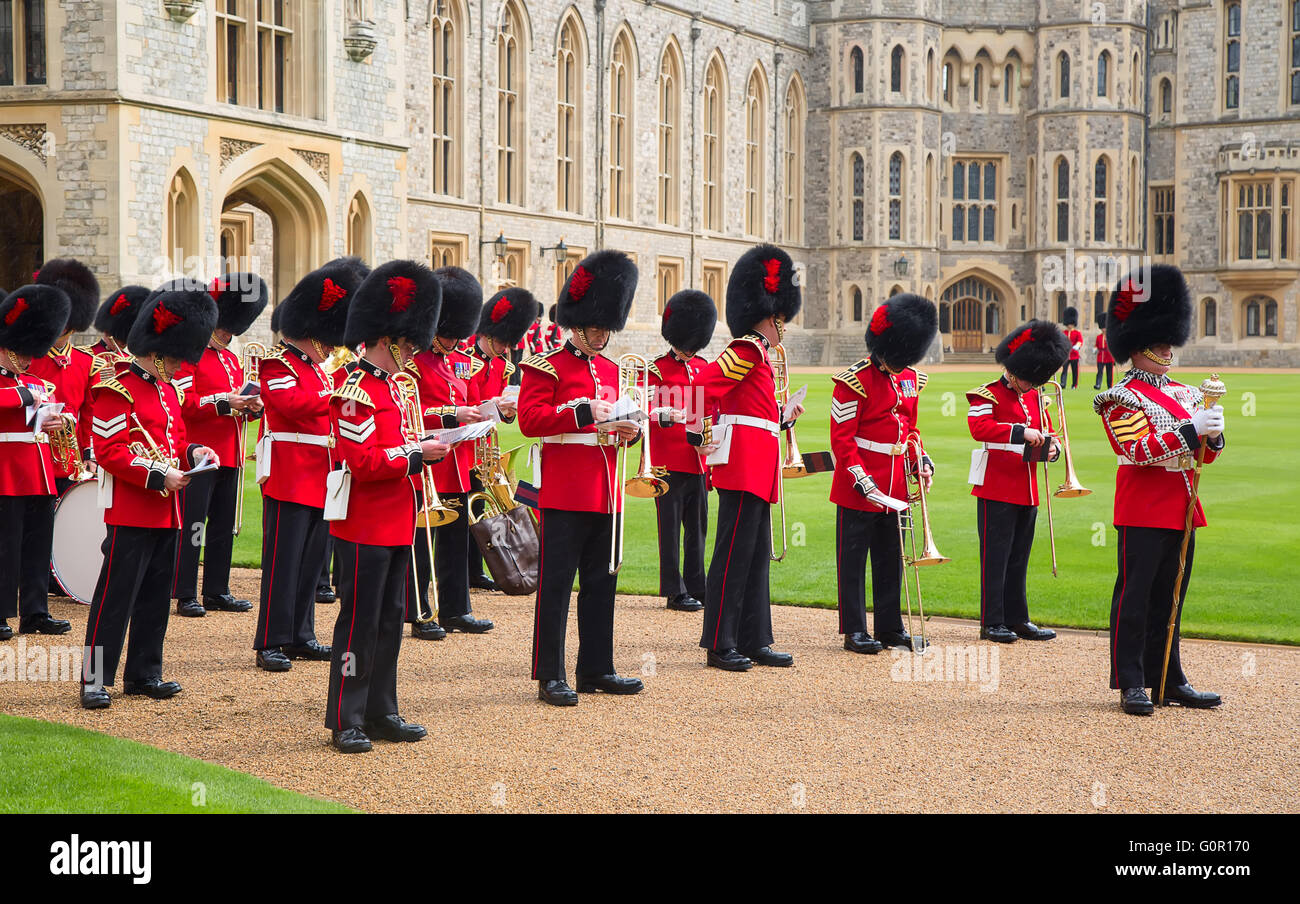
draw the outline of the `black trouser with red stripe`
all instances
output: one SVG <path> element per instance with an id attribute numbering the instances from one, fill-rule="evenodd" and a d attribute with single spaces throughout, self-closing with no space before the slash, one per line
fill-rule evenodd
<path id="1" fill-rule="evenodd" d="M 897 514 L 893 511 L 871 512 L 837 506 L 836 535 L 837 582 L 840 634 L 868 633 L 865 605 L 866 563 L 870 554 L 872 573 L 872 606 L 877 634 L 888 632 L 901 633 L 903 629 L 900 594 L 903 572 Z"/>
<path id="2" fill-rule="evenodd" d="M 981 627 L 990 627 L 998 625 L 1011 626 L 1023 624 L 1029 621 L 1027 598 L 1027 571 L 1035 530 L 1037 507 L 977 498 L 977 530 L 980 541 L 981 585 Z"/>
<path id="3" fill-rule="evenodd" d="M 175 579 L 171 597 L 180 600 L 198 597 L 198 569 L 201 550 L 203 554 L 203 596 L 218 596 L 228 593 L 240 468 L 235 467 L 220 467 L 215 470 L 194 476 L 182 493 L 183 516 L 182 532 L 175 565 Z"/>
<path id="4" fill-rule="evenodd" d="M 1158 689 L 1177 572 L 1182 530 L 1118 526 L 1118 573 L 1112 600 L 1110 624 L 1111 654 L 1110 687 L 1116 689 L 1140 687 Z M 1167 688 L 1188 683 L 1180 665 L 1179 644 L 1181 607 L 1176 625 L 1167 675 Z M 1179 594 L 1180 601 L 1185 598 L 1192 570 L 1195 539 L 1194 531 L 1188 545 L 1185 571 Z"/>
<path id="5" fill-rule="evenodd" d="M 714 550 L 706 581 L 706 594 L 701 647 L 717 651 L 733 649 L 750 652 L 773 642 L 770 607 L 769 570 L 771 546 L 770 521 L 770 502 L 745 491 L 719 489 L 717 532 Z"/>
<path id="6" fill-rule="evenodd" d="M 451 508 L 460 514 L 454 521 L 433 528 L 433 575 L 437 582 L 438 617 L 464 616 L 471 613 L 467 548 L 471 543 L 467 510 L 467 494 L 439 494 L 444 503 L 455 500 L 460 504 Z M 427 538 L 428 528 L 417 527 L 414 546 L 414 566 L 407 583 L 405 622 L 414 623 L 417 611 L 415 599 L 417 593 L 421 602 L 427 606 L 430 568 Z"/>
<path id="7" fill-rule="evenodd" d="M 179 533 L 176 528 L 146 528 L 109 525 L 102 547 L 104 558 L 89 612 L 84 649 L 83 684 L 112 686 L 129 626 L 129 640 L 126 645 L 125 680 L 133 683 L 162 678 L 162 653 L 170 606 L 169 594 Z"/>
<path id="8" fill-rule="evenodd" d="M 570 601 L 575 575 L 578 579 L 577 615 L 579 644 L 576 672 L 579 679 L 614 673 L 613 648 L 614 605 L 618 577 L 608 572 L 614 518 L 611 514 L 546 508 L 540 511 L 540 561 L 539 584 L 535 612 L 532 677 L 537 680 L 567 680 L 565 668 L 565 640 Z"/>
<path id="9" fill-rule="evenodd" d="M 399 712 L 397 702 L 397 665 L 401 642 L 406 579 L 410 560 L 409 546 L 377 546 L 353 543 L 334 537 L 339 563 L 339 611 L 333 635 L 328 698 L 325 727 L 335 730 L 349 729 Z"/>
<path id="10" fill-rule="evenodd" d="M 1106 387 L 1109 388 L 1113 387 L 1113 373 L 1114 363 L 1103 363 L 1099 362 L 1097 365 L 1097 372 L 1094 389 L 1101 389 L 1102 374 L 1104 369 L 1106 380 Z"/>
<path id="11" fill-rule="evenodd" d="M 24 496 L 0 496 L 0 620 L 47 615 L 54 514 L 56 497 L 52 495 L 28 495 Z"/>
<path id="12" fill-rule="evenodd" d="M 1063 367 L 1061 372 L 1060 381 L 1062 388 L 1066 388 L 1066 378 L 1067 372 L 1072 372 L 1073 379 L 1071 388 L 1077 388 L 1078 382 L 1079 359 L 1069 359 Z"/>
<path id="13" fill-rule="evenodd" d="M 669 471 L 665 478 L 669 486 L 668 492 L 656 499 L 660 569 L 660 594 L 670 599 L 685 594 L 701 600 L 706 594 L 706 578 L 704 562 L 708 520 L 708 500 L 706 480 L 703 474 Z M 684 550 L 685 574 L 680 569 L 679 548 Z"/>
<path id="14" fill-rule="evenodd" d="M 325 552 L 328 525 L 323 519 L 322 509 L 263 496 L 262 569 L 258 623 L 253 646 L 258 651 L 289 645 L 300 646 L 316 639 L 314 623 L 315 594 Z"/>

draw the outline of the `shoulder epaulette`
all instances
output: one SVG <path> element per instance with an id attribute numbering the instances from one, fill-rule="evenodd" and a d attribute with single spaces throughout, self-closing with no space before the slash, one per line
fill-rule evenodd
<path id="1" fill-rule="evenodd" d="M 507 358 L 504 362 L 504 366 L 503 373 L 507 381 L 516 369 L 516 365 Z"/>
<path id="2" fill-rule="evenodd" d="M 995 403 L 997 399 L 988 385 L 982 385 L 967 392 L 966 396 L 976 396 Z"/>
<path id="3" fill-rule="evenodd" d="M 918 393 L 925 388 L 929 378 L 927 373 L 914 370 L 917 380 L 917 389 Z"/>
<path id="4" fill-rule="evenodd" d="M 558 380 L 558 374 L 554 366 L 548 359 L 553 355 L 562 350 L 560 349 L 553 349 L 553 350 L 531 355 L 521 361 L 520 366 L 526 366 L 550 375 Z"/>
<path id="5" fill-rule="evenodd" d="M 263 362 L 270 361 L 281 361 L 287 363 L 286 350 L 283 345 L 277 345 L 269 350 L 262 360 Z"/>
<path id="6" fill-rule="evenodd" d="M 102 372 L 113 369 L 114 362 L 109 353 L 93 355 L 91 375 L 98 375 Z"/>
<path id="7" fill-rule="evenodd" d="M 657 378 L 662 379 L 662 375 L 655 363 L 652 362 L 648 364 L 648 368 L 649 372 L 653 374 Z"/>
<path id="8" fill-rule="evenodd" d="M 133 402 L 133 398 L 129 390 L 115 376 L 102 380 L 92 388 L 95 390 L 109 390 L 117 393 L 125 398 L 129 402 Z"/>
<path id="9" fill-rule="evenodd" d="M 350 373 L 342 385 L 333 393 L 331 397 L 359 403 L 373 409 L 374 405 L 368 393 L 360 387 L 365 372 L 359 368 Z"/>
<path id="10" fill-rule="evenodd" d="M 864 398 L 868 397 L 859 375 L 863 369 L 871 365 L 868 360 L 863 359 L 833 376 L 833 382 L 840 382 Z"/>
<path id="11" fill-rule="evenodd" d="M 469 355 L 470 361 L 470 376 L 474 377 L 485 367 L 485 363 L 481 359 L 474 355 Z"/>
<path id="12" fill-rule="evenodd" d="M 41 382 L 47 395 L 53 395 L 56 391 L 57 387 L 53 382 L 42 379 Z"/>

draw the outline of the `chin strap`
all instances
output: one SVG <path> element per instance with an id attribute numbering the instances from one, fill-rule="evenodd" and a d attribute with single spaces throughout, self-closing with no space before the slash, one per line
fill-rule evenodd
<path id="1" fill-rule="evenodd" d="M 781 317 L 776 317 L 774 320 L 774 324 L 777 334 L 777 343 L 778 345 L 782 344 L 785 332 L 785 320 Z"/>
<path id="2" fill-rule="evenodd" d="M 388 348 L 392 357 L 397 367 L 398 372 L 407 370 L 409 362 L 406 361 L 398 345 L 390 342 Z"/>
<path id="3" fill-rule="evenodd" d="M 224 342 L 217 337 L 214 333 L 210 338 L 210 346 L 215 348 L 218 350 L 225 350 L 228 346 L 230 342 Z"/>
<path id="4" fill-rule="evenodd" d="M 171 383 L 171 376 L 166 367 L 164 359 L 160 356 L 154 355 L 152 361 L 157 373 L 158 377 L 161 382 L 167 383 Z"/>
<path id="5" fill-rule="evenodd" d="M 10 363 L 11 370 L 16 374 L 20 374 L 24 372 L 25 368 L 21 366 L 17 358 L 11 350 L 5 348 L 5 353 Z"/>
<path id="6" fill-rule="evenodd" d="M 320 342 L 316 338 L 311 338 L 310 341 L 313 348 L 317 354 L 323 361 L 330 357 L 330 353 L 326 351 Z"/>
<path id="7" fill-rule="evenodd" d="M 1142 349 L 1141 354 L 1145 357 L 1158 365 L 1167 367 L 1172 365 L 1174 359 L 1171 354 L 1169 358 L 1162 357 L 1156 354 L 1150 349 Z"/>

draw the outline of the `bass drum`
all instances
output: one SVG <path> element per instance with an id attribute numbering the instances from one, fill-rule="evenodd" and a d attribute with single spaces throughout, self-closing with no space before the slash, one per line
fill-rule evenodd
<path id="1" fill-rule="evenodd" d="M 55 508 L 51 565 L 53 574 L 67 596 L 84 604 L 90 604 L 103 562 L 102 545 L 107 533 L 102 510 L 98 507 L 98 480 L 89 480 L 71 485 L 57 501 Z"/>

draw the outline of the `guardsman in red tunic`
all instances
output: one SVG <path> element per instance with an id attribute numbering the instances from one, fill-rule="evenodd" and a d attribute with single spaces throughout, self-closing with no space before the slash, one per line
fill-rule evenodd
<path id="1" fill-rule="evenodd" d="M 1033 319 L 1007 335 L 996 349 L 995 358 L 1006 370 L 1005 376 L 968 392 L 968 427 L 973 438 L 983 444 L 973 455 L 969 481 L 973 484 L 972 495 L 977 498 L 976 526 L 980 539 L 981 638 L 1007 644 L 1023 639 L 1050 640 L 1056 632 L 1036 626 L 1029 618 L 1027 598 L 1027 572 L 1039 502 L 1037 455 L 1026 461 L 1026 452 L 1041 452 L 1048 442 L 1048 461 L 1055 461 L 1061 450 L 1051 434 L 1050 415 L 1045 423 L 1039 387 L 1051 379 L 1068 358 L 1068 340 L 1054 324 Z"/>
<path id="2" fill-rule="evenodd" d="M 162 700 L 181 692 L 178 682 L 163 680 L 163 647 L 168 618 L 170 588 L 182 518 L 179 493 L 191 479 L 184 472 L 205 462 L 219 461 L 215 450 L 187 439 L 180 397 L 171 377 L 184 362 L 197 362 L 218 319 L 215 303 L 199 283 L 179 279 L 155 291 L 141 309 L 127 340 L 137 358 L 94 386 L 93 430 L 100 469 L 100 499 L 108 532 L 102 546 L 104 558 L 87 619 L 80 700 L 85 709 L 103 709 L 111 704 L 106 688 L 113 685 L 129 627 L 130 634 L 124 671 L 124 693 Z"/>
<path id="3" fill-rule="evenodd" d="M 680 611 L 698 611 L 704 608 L 700 599 L 706 595 L 705 554 L 708 520 L 708 485 L 705 467 L 698 448 L 689 441 L 685 424 L 688 418 L 697 422 L 707 414 L 699 410 L 695 383 L 706 362 L 697 353 L 710 343 L 717 321 L 717 304 L 707 295 L 696 290 L 682 290 L 669 299 L 662 316 L 661 333 L 671 348 L 650 364 L 650 382 L 654 396 L 651 412 L 657 414 L 650 430 L 652 463 L 669 486 L 668 492 L 655 499 L 659 546 L 659 583 L 667 608 Z M 685 575 L 680 565 L 684 549 Z"/>
<path id="4" fill-rule="evenodd" d="M 478 398 L 482 400 L 494 400 L 505 423 L 514 423 L 517 411 L 517 399 L 507 400 L 502 397 L 507 387 L 514 382 L 516 367 L 510 360 L 509 350 L 523 336 L 541 308 L 531 293 L 521 288 L 507 288 L 498 292 L 485 302 L 480 313 L 477 336 L 469 353 L 483 363 L 476 376 Z M 467 555 L 471 588 L 495 591 L 496 583 L 483 572 L 483 559 L 477 542 L 470 542 Z M 477 474 L 471 472 L 471 493 L 484 488 Z"/>
<path id="5" fill-rule="evenodd" d="M 64 333 L 46 355 L 33 361 L 28 374 L 55 384 L 55 401 L 64 403 L 64 413 L 76 419 L 75 432 L 82 460 L 74 463 L 55 455 L 56 485 L 60 494 L 67 490 L 77 475 L 91 459 L 91 389 L 96 368 L 94 356 L 89 350 L 72 345 L 72 334 L 86 332 L 90 327 L 100 301 L 98 283 L 92 272 L 81 262 L 70 259 L 57 259 L 44 264 L 36 276 L 35 283 L 58 287 L 67 294 L 71 304 L 71 312 Z M 63 628 L 58 631 L 41 633 L 64 633 L 71 628 L 62 621 Z"/>
<path id="6" fill-rule="evenodd" d="M 1174 347 L 1183 345 L 1190 336 L 1193 319 L 1192 301 L 1181 273 L 1175 266 L 1153 265 L 1144 284 L 1133 275 L 1121 281 L 1110 302 L 1107 319 L 1107 342 L 1117 361 L 1132 360 L 1132 367 L 1116 386 L 1097 395 L 1093 401 L 1118 460 L 1114 513 L 1118 537 L 1118 572 L 1112 600 L 1110 627 L 1111 651 L 1110 688 L 1121 690 L 1121 708 L 1128 714 L 1150 715 L 1155 707 L 1145 688 L 1158 689 L 1183 535 L 1197 453 L 1205 445 L 1204 462 L 1214 462 L 1225 445 L 1223 407 L 1204 408 L 1201 390 L 1169 379 Z M 1194 690 L 1181 669 L 1177 623 L 1166 677 L 1165 702 L 1195 708 L 1212 708 L 1222 703 L 1218 694 Z M 1197 501 L 1182 586 L 1177 589 L 1180 602 L 1186 597 L 1195 551 L 1195 529 L 1207 523 Z"/>
<path id="7" fill-rule="evenodd" d="M 256 386 L 247 388 L 240 357 L 227 347 L 233 338 L 246 332 L 268 304 L 266 283 L 254 273 L 230 273 L 216 279 L 210 291 L 218 307 L 218 324 L 200 360 L 177 374 L 177 387 L 185 393 L 185 425 L 192 438 L 217 450 L 223 466 L 195 477 L 182 495 L 185 527 L 179 547 L 172 597 L 177 600 L 177 613 L 189 617 L 202 617 L 208 611 L 246 612 L 252 609 L 250 601 L 234 598 L 228 585 L 244 456 L 245 421 L 260 416 L 263 405 Z M 198 597 L 198 569 L 201 550 L 204 562 L 202 603 Z"/>
<path id="8" fill-rule="evenodd" d="M 1113 387 L 1114 358 L 1109 349 L 1106 338 L 1106 312 L 1102 311 L 1097 314 L 1097 324 L 1100 330 L 1094 342 L 1096 355 L 1097 371 L 1094 390 L 1101 390 L 1102 373 L 1104 368 L 1107 389 Z"/>
<path id="9" fill-rule="evenodd" d="M 418 477 L 425 463 L 442 459 L 450 451 L 446 445 L 409 436 L 404 430 L 401 400 L 393 375 L 402 371 L 417 351 L 431 345 L 439 314 L 441 288 L 431 269 L 415 261 L 397 260 L 375 268 L 357 290 L 349 306 L 344 343 L 349 347 L 365 346 L 366 352 L 330 400 L 330 420 L 339 463 L 327 487 L 326 511 L 339 565 L 339 612 L 334 631 L 325 726 L 332 731 L 332 744 L 344 754 L 370 751 L 372 737 L 392 741 L 419 741 L 428 733 L 422 726 L 405 722 L 398 713 L 397 668 L 406 598 L 406 585 L 416 524 Z"/>
<path id="10" fill-rule="evenodd" d="M 92 383 L 98 383 L 101 378 L 113 378 L 118 364 L 130 363 L 132 357 L 127 350 L 126 341 L 139 311 L 152 291 L 143 286 L 129 285 L 109 294 L 100 305 L 94 320 L 94 328 L 101 333 L 101 338 L 89 348 L 95 358 L 92 377 Z"/>
<path id="11" fill-rule="evenodd" d="M 54 400 L 54 387 L 45 381 L 25 374 L 32 360 L 42 358 L 63 331 L 71 306 L 67 294 L 56 287 L 27 285 L 0 300 L 0 642 L 11 639 L 13 632 L 7 620 L 21 616 L 21 624 L 49 626 L 48 599 L 54 504 L 56 496 L 55 468 L 46 431 L 64 422 L 60 415 L 47 415 L 39 425 L 33 422 L 38 404 Z"/>
<path id="12" fill-rule="evenodd" d="M 566 281 L 557 304 L 557 322 L 572 333 L 564 348 L 524 360 L 518 421 L 523 435 L 542 438 L 540 502 L 540 566 L 533 641 L 532 677 L 539 682 L 539 699 L 554 706 L 577 705 L 577 692 L 602 691 L 613 694 L 635 694 L 644 688 L 640 679 L 618 676 L 613 664 L 613 623 L 617 575 L 609 572 L 617 518 L 622 517 L 623 488 L 615 485 L 618 445 L 634 442 L 641 432 L 638 425 L 601 430 L 597 425 L 609 419 L 620 390 L 618 364 L 601 354 L 611 335 L 625 327 L 637 284 L 636 267 L 624 253 L 606 249 L 583 259 Z M 566 625 L 575 573 L 579 582 L 577 610 L 579 640 L 576 691 L 567 684 L 565 661 Z"/>
<path id="13" fill-rule="evenodd" d="M 555 321 L 555 305 L 552 305 L 548 313 L 549 324 L 545 332 L 545 350 L 548 351 L 561 347 L 564 343 L 563 331 Z"/>
<path id="14" fill-rule="evenodd" d="M 937 310 L 930 300 L 906 292 L 889 299 L 875 310 L 865 337 L 869 356 L 834 376 L 830 437 L 836 465 L 829 499 L 836 505 L 836 555 L 840 633 L 844 635 L 844 649 L 857 653 L 876 654 L 884 647 L 913 648 L 913 639 L 903 625 L 900 598 L 903 570 L 898 509 L 887 504 L 888 500 L 907 502 L 907 476 L 918 468 L 928 488 L 934 466 L 924 453 L 919 463 L 909 459 L 903 447 L 909 438 L 920 440 L 917 426 L 919 397 L 928 377 L 912 368 L 924 356 L 937 333 Z M 875 638 L 867 631 L 865 571 L 868 554 L 871 559 Z"/>
<path id="15" fill-rule="evenodd" d="M 253 642 L 257 667 L 270 672 L 289 671 L 294 659 L 329 661 L 331 650 L 317 641 L 314 612 L 317 581 L 325 562 L 328 525 L 323 521 L 326 481 L 336 459 L 329 417 L 330 398 L 337 386 L 323 366 L 335 347 L 343 344 L 349 302 L 369 269 L 356 258 L 342 258 L 329 263 L 303 278 L 273 312 L 272 329 L 284 338 L 260 365 L 260 394 L 264 407 L 257 453 L 257 475 L 263 493 L 262 564 L 258 622 Z"/>
<path id="16" fill-rule="evenodd" d="M 719 412 L 710 429 L 693 434 L 689 441 L 703 445 L 706 432 L 712 483 L 719 493 L 716 543 L 707 576 L 701 647 L 707 649 L 706 665 L 731 671 L 746 671 L 756 664 L 780 667 L 793 665 L 793 656 L 772 650 L 769 575 L 771 547 L 770 506 L 781 498 L 779 436 L 804 410 L 796 405 L 789 422 L 782 422 L 769 350 L 781 343 L 786 323 L 800 312 L 801 295 L 790 256 L 774 245 L 760 245 L 744 253 L 733 269 L 726 292 L 726 320 L 733 339 L 721 355 L 696 374 L 697 402 L 700 412 Z"/>
<path id="17" fill-rule="evenodd" d="M 1070 306 L 1065 309 L 1063 317 L 1063 323 L 1066 328 L 1063 332 L 1068 341 L 1070 350 L 1068 361 L 1062 365 L 1060 381 L 1062 388 L 1066 388 L 1066 380 L 1067 372 L 1072 372 L 1072 381 L 1069 388 L 1077 388 L 1079 363 L 1083 344 L 1083 333 L 1077 329 L 1078 319 L 1078 313 L 1077 308 Z"/>
<path id="18" fill-rule="evenodd" d="M 474 442 L 457 444 L 450 455 L 432 467 L 435 488 L 443 505 L 458 513 L 453 521 L 434 527 L 434 563 L 428 562 L 427 526 L 417 526 L 414 560 L 408 584 L 407 621 L 411 623 L 413 636 L 424 639 L 442 639 L 448 631 L 482 634 L 494 628 L 492 621 L 471 615 L 470 587 L 468 494 L 471 490 L 470 470 L 474 457 Z M 483 303 L 481 284 L 467 271 L 458 267 L 443 267 L 434 272 L 441 285 L 441 309 L 431 348 L 419 351 L 407 368 L 418 378 L 425 430 L 430 432 L 485 420 L 479 409 L 479 372 L 486 367 L 480 358 L 455 350 L 457 342 L 472 334 L 478 325 Z M 440 621 L 417 622 L 416 596 L 426 604 L 431 576 L 437 581 Z"/>

